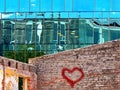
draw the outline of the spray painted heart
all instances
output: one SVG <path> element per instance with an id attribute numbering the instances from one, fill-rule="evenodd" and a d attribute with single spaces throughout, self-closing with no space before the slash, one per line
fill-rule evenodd
<path id="1" fill-rule="evenodd" d="M 62 74 L 63 78 L 67 80 L 67 81 L 70 85 L 72 88 L 73 88 L 75 84 L 83 79 L 84 75 L 83 71 L 81 71 L 83 70 L 77 67 L 75 67 L 71 70 L 67 68 L 63 68 L 62 70 Z M 66 76 L 66 72 L 72 75 L 74 75 L 75 70 L 76 71 L 79 72 L 80 75 L 79 78 L 74 79 L 76 80 L 71 79 L 67 74 Z"/>

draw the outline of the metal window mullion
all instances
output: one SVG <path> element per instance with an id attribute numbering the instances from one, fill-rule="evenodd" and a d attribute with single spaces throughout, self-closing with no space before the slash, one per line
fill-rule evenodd
<path id="1" fill-rule="evenodd" d="M 35 36 L 34 34 L 35 38 L 35 45 L 34 49 L 35 47 L 34 51 L 34 55 L 36 58 L 36 44 L 37 46 L 36 42 L 37 30 L 36 24 L 37 22 L 37 15 L 36 13 L 35 22 L 35 28 L 34 32 Z"/>
<path id="2" fill-rule="evenodd" d="M 94 13 L 96 10 L 96 0 L 94 0 Z"/>
<path id="3" fill-rule="evenodd" d="M 64 0 L 64 11 L 66 11 L 66 0 Z"/>
<path id="4" fill-rule="evenodd" d="M 39 13 L 41 10 L 41 0 L 39 0 Z"/>
<path id="5" fill-rule="evenodd" d="M 26 58 L 27 60 L 26 55 L 26 48 L 27 50 L 26 45 L 26 29 L 27 31 L 26 26 L 26 20 L 25 21 L 25 36 L 24 34 L 25 38 L 25 44 L 24 42 L 25 46 L 25 49 L 24 54 L 25 60 L 24 58 L 25 61 L 23 62 L 27 62 Z M 28 15 L 26 12 L 25 19 L 26 19 L 27 19 L 27 15 Z"/>
<path id="6" fill-rule="evenodd" d="M 110 14 L 112 12 L 113 6 L 113 4 L 112 6 L 113 2 L 112 4 L 113 0 L 111 0 L 110 7 L 110 12 L 108 12 L 108 24 L 109 22 L 110 23 L 110 16 L 111 18 Z M 108 32 L 108 39 L 110 42 L 111 38 L 110 29 L 110 24 L 109 24 L 108 28 L 109 29 Z"/>
<path id="7" fill-rule="evenodd" d="M 6 12 L 6 0 L 4 0 L 4 12 Z"/>
<path id="8" fill-rule="evenodd" d="M 51 10 L 53 13 L 53 0 L 51 0 Z"/>
<path id="9" fill-rule="evenodd" d="M 0 28 L 0 45 L 2 42 L 2 28 Z M 2 27 L 2 19 L 1 21 L 2 17 L 2 14 L 0 12 L 0 19 L 1 17 L 0 22 L 0 27 Z"/>
<path id="10" fill-rule="evenodd" d="M 70 26 L 69 21 L 70 21 L 69 16 L 69 11 L 68 13 L 68 43 L 70 46 L 70 27 L 69 24 Z M 66 34 L 66 36 L 67 36 L 67 35 Z"/>
<path id="11" fill-rule="evenodd" d="M 29 0 L 29 13 L 30 11 L 31 7 L 30 9 L 31 5 L 31 0 Z"/>
<path id="12" fill-rule="evenodd" d="M 41 46 L 43 44 L 43 51 L 45 46 L 44 45 L 46 43 L 45 40 L 46 40 L 46 33 L 44 29 L 45 27 L 44 27 L 45 15 L 43 16 L 42 21 L 43 23 L 42 23 L 42 28 L 43 30 L 42 30 L 42 33 L 43 33 L 43 41 L 42 44 L 40 45 L 40 49 L 41 49 Z M 42 34 L 41 35 L 42 36 Z M 41 38 L 41 37 L 40 38 Z M 41 40 L 41 39 L 40 39 Z"/>
<path id="13" fill-rule="evenodd" d="M 20 0 L 18 0 L 18 12 L 20 12 Z"/>
<path id="14" fill-rule="evenodd" d="M 80 16 L 80 12 L 78 12 L 78 18 L 79 22 L 78 33 L 78 39 L 79 43 L 78 47 L 80 47 L 80 42 L 79 38 L 81 37 L 80 34 L 80 19 L 81 21 Z"/>
<path id="15" fill-rule="evenodd" d="M 104 13 L 104 11 L 102 11 L 102 26 L 103 25 Z M 103 26 L 101 27 L 102 29 L 102 40 L 103 38 L 103 34 L 104 36 L 103 29 L 104 27 Z M 102 42 L 103 44 L 103 41 Z"/>
<path id="16" fill-rule="evenodd" d="M 114 0 L 111 0 L 110 3 L 110 11 L 112 11 L 113 7 L 113 6 L 112 3 L 113 5 L 112 1 Z"/>
<path id="17" fill-rule="evenodd" d="M 74 0 L 72 0 L 72 11 L 74 11 Z"/>
<path id="18" fill-rule="evenodd" d="M 110 37 L 110 24 L 109 24 L 108 28 L 108 40 L 109 42 L 111 38 Z M 110 23 L 110 12 L 108 12 L 108 24 L 109 22 Z"/>
<path id="19" fill-rule="evenodd" d="M 96 0 L 94 0 L 94 10 L 93 15 L 93 19 L 94 21 L 94 17 L 96 10 Z M 94 35 L 95 30 L 93 22 L 92 21 L 93 27 L 93 45 L 94 43 L 95 33 Z"/>
<path id="20" fill-rule="evenodd" d="M 14 46 L 14 59 L 16 59 L 16 49 L 15 51 L 16 47 L 16 34 L 17 36 L 16 31 L 16 20 L 17 22 L 16 18 L 17 20 L 16 16 L 16 12 L 15 14 L 15 20 L 14 33 L 14 37 L 15 41 Z"/>
<path id="21" fill-rule="evenodd" d="M 94 45 L 94 37 L 95 39 L 94 34 L 94 29 L 95 31 L 94 26 L 93 22 L 92 21 L 93 26 L 92 31 L 93 29 L 92 33 L 93 37 L 92 35 L 93 39 L 92 37 L 92 42 Z M 93 12 L 92 20 L 93 19 L 94 21 L 94 13 L 96 12 Z"/>

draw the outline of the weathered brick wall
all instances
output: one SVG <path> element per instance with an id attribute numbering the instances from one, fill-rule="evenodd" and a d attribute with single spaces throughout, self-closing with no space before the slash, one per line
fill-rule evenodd
<path id="1" fill-rule="evenodd" d="M 109 42 L 104 44 L 90 46 L 85 48 L 66 51 L 51 55 L 47 55 L 42 57 L 38 57 L 31 59 L 30 58 L 30 63 L 34 64 L 37 68 L 37 80 L 38 90 L 120 90 L 120 40 L 116 40 L 116 41 Z M 73 83 L 72 85 L 68 84 L 70 83 L 68 82 Z M 77 70 L 79 69 L 80 69 L 83 70 L 81 71 L 79 70 Z M 83 76 L 82 72 L 83 71 L 84 74 Z M 75 69 L 75 67 L 79 68 Z M 67 78 L 68 79 L 70 80 L 67 81 Z M 72 86 L 73 84 L 73 87 L 70 86 Z"/>
<path id="2" fill-rule="evenodd" d="M 18 78 L 21 77 L 22 77 L 22 78 L 27 80 L 27 86 L 28 90 L 37 90 L 37 78 L 36 71 L 36 67 L 30 64 L 26 64 L 26 63 L 19 62 L 15 60 L 10 59 L 3 57 L 0 56 L 0 77 L 1 75 L 0 80 L 0 84 L 1 82 L 0 87 L 1 85 L 3 89 L 0 90 L 18 90 Z"/>

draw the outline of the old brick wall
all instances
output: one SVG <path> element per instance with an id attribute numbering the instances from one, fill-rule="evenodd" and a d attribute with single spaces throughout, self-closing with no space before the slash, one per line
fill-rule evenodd
<path id="1" fill-rule="evenodd" d="M 0 56 L 0 77 L 1 75 L 0 80 L 0 90 L 18 90 L 18 85 L 19 79 L 17 78 L 22 77 L 24 79 L 26 79 L 27 83 L 27 90 L 37 90 L 37 78 L 36 71 L 36 67 L 30 64 L 26 64 L 26 63 L 19 62 L 15 60 L 10 59 L 3 57 Z"/>
<path id="2" fill-rule="evenodd" d="M 30 58 L 30 63 L 34 64 L 37 68 L 37 80 L 38 90 L 120 90 L 120 40 L 115 40 L 117 41 L 108 42 L 104 44 L 90 46 L 85 48 L 78 49 L 66 51 L 51 55 L 41 56 L 43 57 L 38 57 L 31 59 Z M 74 68 L 78 67 L 77 68 L 77 69 Z"/>

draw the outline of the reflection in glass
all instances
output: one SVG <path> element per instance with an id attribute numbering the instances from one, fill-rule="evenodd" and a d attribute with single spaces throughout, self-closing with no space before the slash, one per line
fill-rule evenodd
<path id="1" fill-rule="evenodd" d="M 92 19 L 88 19 L 80 18 L 82 19 L 76 18 L 61 18 L 61 14 L 60 17 L 48 18 L 44 18 L 44 17 L 37 19 L 31 18 L 29 17 L 25 19 L 17 19 L 15 20 L 11 18 L 12 19 L 1 20 L 2 29 L 1 30 L 2 35 L 1 39 L 1 49 L 6 50 L 22 50 L 21 47 L 25 49 L 24 45 L 32 45 L 36 47 L 31 49 L 35 50 L 42 51 L 43 51 L 48 54 L 53 53 L 54 53 L 70 49 L 73 49 L 87 46 L 95 44 L 100 44 L 108 41 L 113 40 L 120 38 L 120 24 L 118 20 L 116 19 L 112 19 L 102 18 L 100 19 L 96 18 Z M 54 13 L 55 17 L 57 14 L 59 17 L 59 13 Z M 29 50 L 32 47 L 28 47 Z"/>
<path id="2" fill-rule="evenodd" d="M 15 52 L 25 50 L 24 53 L 27 50 L 43 51 L 44 53 L 48 54 L 60 52 L 66 50 L 84 47 L 95 44 L 99 44 L 103 43 L 120 38 L 120 12 L 118 2 L 120 1 L 116 0 L 114 3 L 110 3 L 114 1 L 112 0 L 107 0 L 109 1 L 101 0 L 0 0 L 0 24 L 0 55 L 4 55 L 5 51 L 14 51 L 15 49 Z"/>

